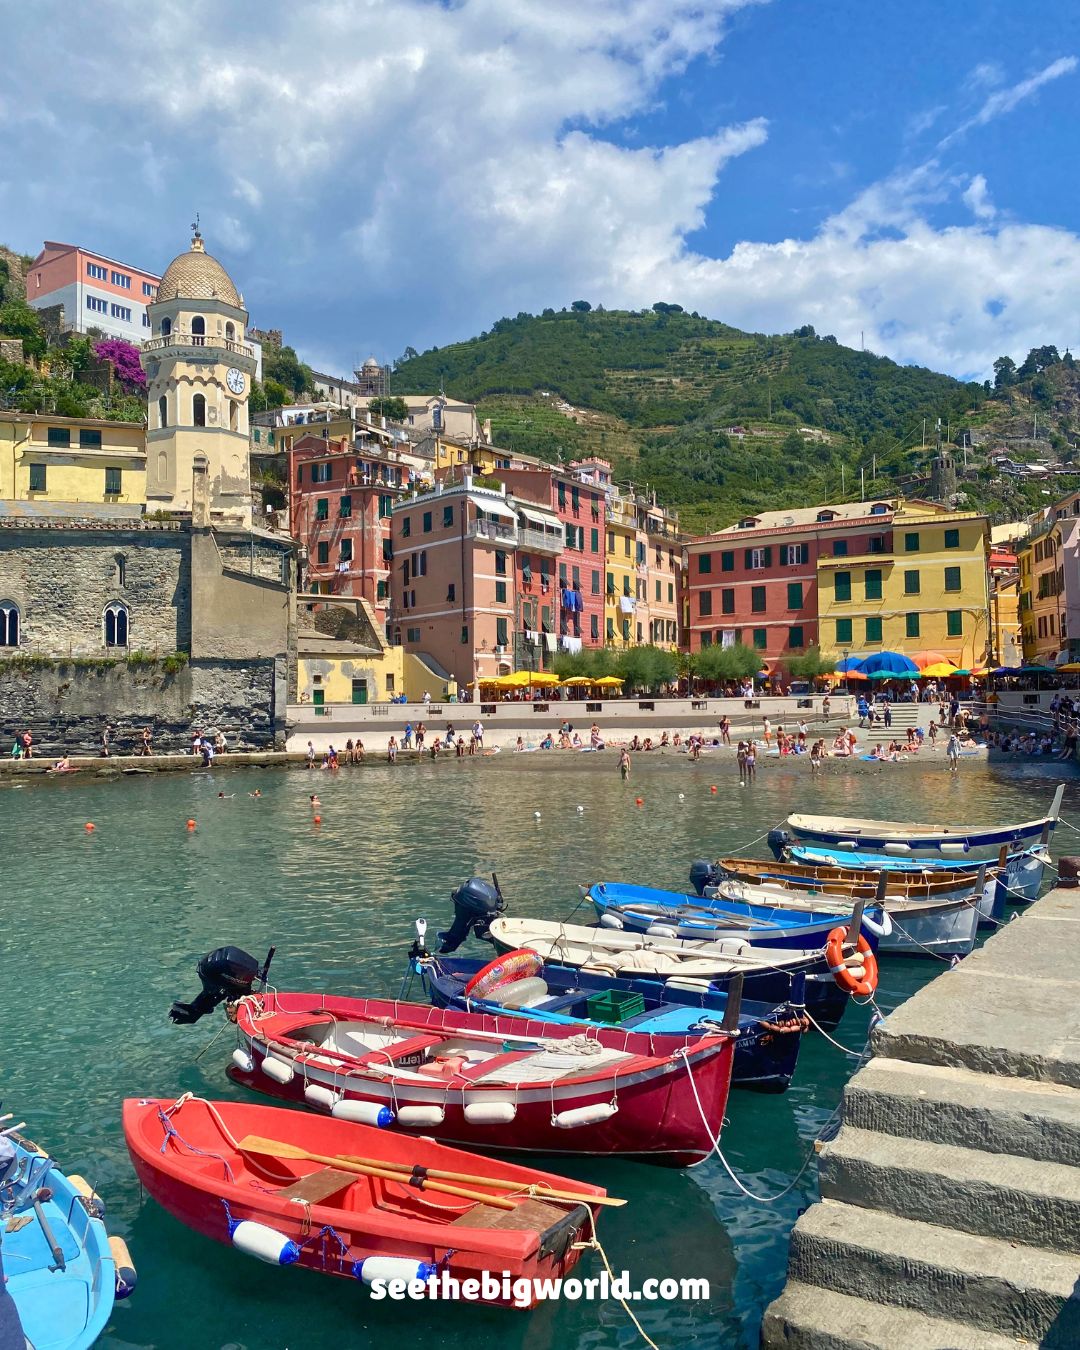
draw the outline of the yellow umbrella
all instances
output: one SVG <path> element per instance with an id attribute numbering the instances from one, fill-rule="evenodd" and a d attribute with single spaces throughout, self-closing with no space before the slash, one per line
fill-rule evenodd
<path id="1" fill-rule="evenodd" d="M 501 689 L 526 688 L 531 682 L 530 672 L 525 671 L 518 671 L 511 674 L 501 676 L 493 682 Z"/>
<path id="2" fill-rule="evenodd" d="M 535 672 L 520 672 L 518 673 L 527 676 L 525 683 L 537 686 L 551 686 L 560 684 L 558 676 L 550 672 L 539 671 Z"/>
<path id="3" fill-rule="evenodd" d="M 923 668 L 919 673 L 920 676 L 935 678 L 942 678 L 950 676 L 959 668 L 950 662 L 937 662 Z"/>
<path id="4" fill-rule="evenodd" d="M 585 675 L 570 676 L 560 682 L 564 687 L 569 686 L 591 685 L 593 682 L 592 678 Z"/>
<path id="5" fill-rule="evenodd" d="M 610 676 L 606 676 L 598 679 L 593 682 L 596 686 L 608 688 L 620 687 L 626 682 L 618 677 Z"/>
<path id="6" fill-rule="evenodd" d="M 1068 662 L 1056 668 L 1061 672 L 1073 673 L 1080 672 L 1080 662 Z"/>

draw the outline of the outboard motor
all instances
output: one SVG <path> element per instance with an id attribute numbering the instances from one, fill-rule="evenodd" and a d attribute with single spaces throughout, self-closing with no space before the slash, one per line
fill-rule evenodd
<path id="1" fill-rule="evenodd" d="M 689 879 L 692 886 L 698 896 L 705 896 L 706 887 L 716 885 L 720 877 L 719 869 L 707 860 L 698 859 L 692 862 L 689 874 Z"/>
<path id="2" fill-rule="evenodd" d="M 507 907 L 498 884 L 497 877 L 493 874 L 491 883 L 477 876 L 470 878 L 451 894 L 455 912 L 453 922 L 448 931 L 439 933 L 440 955 L 455 951 L 472 932 L 481 940 L 491 941 L 489 929 L 492 920 Z"/>
<path id="3" fill-rule="evenodd" d="M 255 982 L 265 980 L 274 952 L 272 947 L 261 967 L 257 959 L 238 947 L 228 946 L 213 951 L 202 958 L 196 968 L 202 984 L 202 991 L 191 1003 L 173 1002 L 169 1016 L 177 1024 L 191 1024 L 213 1011 L 222 1001 L 238 999 L 250 993 Z"/>
<path id="4" fill-rule="evenodd" d="M 776 828 L 769 831 L 767 838 L 767 843 L 775 858 L 779 861 L 783 861 L 786 849 L 796 842 L 794 838 L 787 829 Z"/>

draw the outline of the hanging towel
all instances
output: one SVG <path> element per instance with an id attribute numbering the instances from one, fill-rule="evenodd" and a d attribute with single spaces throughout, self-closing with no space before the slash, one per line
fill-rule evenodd
<path id="1" fill-rule="evenodd" d="M 545 646 L 548 651 L 553 653 L 557 651 L 557 636 L 552 633 L 544 633 Z"/>
<path id="2" fill-rule="evenodd" d="M 633 613 L 636 605 L 635 597 L 623 594 L 619 599 L 620 610 L 624 613 Z"/>

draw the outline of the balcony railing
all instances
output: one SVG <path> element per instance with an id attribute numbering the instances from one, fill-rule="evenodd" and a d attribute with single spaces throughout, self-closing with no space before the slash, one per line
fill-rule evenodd
<path id="1" fill-rule="evenodd" d="M 514 525 L 500 524 L 492 521 L 485 520 L 471 522 L 466 533 L 466 538 L 484 538 L 515 546 L 518 541 L 518 528 Z"/>
<path id="2" fill-rule="evenodd" d="M 563 552 L 565 541 L 560 533 L 551 532 L 521 527 L 517 533 L 518 543 L 524 549 L 534 552 L 545 552 L 556 554 Z"/>
<path id="3" fill-rule="evenodd" d="M 172 333 L 146 340 L 141 347 L 144 352 L 160 351 L 169 348 L 194 347 L 210 347 L 224 350 L 232 354 L 254 359 L 254 349 L 248 344 L 231 339 L 208 334 L 196 334 L 181 332 Z"/>

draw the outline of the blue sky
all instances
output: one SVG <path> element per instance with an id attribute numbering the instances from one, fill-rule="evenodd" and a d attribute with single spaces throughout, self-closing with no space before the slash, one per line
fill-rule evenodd
<path id="1" fill-rule="evenodd" d="M 186 245 L 189 221 L 199 209 L 207 240 L 244 292 L 254 323 L 276 327 L 316 366 L 340 372 L 374 351 L 381 359 L 474 335 L 502 315 L 583 299 L 638 308 L 661 298 L 756 331 L 785 331 L 803 323 L 890 356 L 981 379 L 1002 351 L 1021 357 L 1032 344 L 1080 344 L 1080 197 L 1072 127 L 1080 102 L 1080 5 L 1041 10 L 990 0 L 530 0 L 309 0 L 252 7 L 235 0 L 105 0 L 78 8 L 53 0 L 26 7 L 0 0 L 10 51 L 0 102 L 6 152 L 0 163 L 0 239 L 30 253 L 46 238 L 73 241 L 155 270 Z M 48 34 L 50 79 L 41 79 L 40 44 Z"/>

